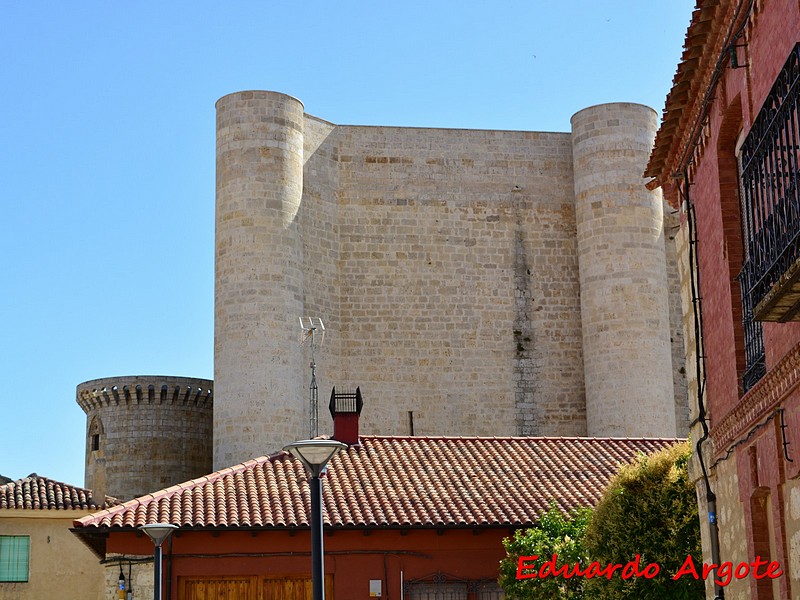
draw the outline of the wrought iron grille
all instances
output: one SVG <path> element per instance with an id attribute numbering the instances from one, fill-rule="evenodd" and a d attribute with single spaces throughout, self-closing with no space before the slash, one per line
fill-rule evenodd
<path id="1" fill-rule="evenodd" d="M 760 323 L 753 320 L 753 310 L 797 259 L 800 254 L 800 175 L 798 169 L 800 154 L 800 112 L 797 107 L 800 96 L 800 43 L 793 48 L 762 107 L 741 149 L 742 222 L 746 252 L 745 262 L 739 277 L 742 288 L 744 329 L 747 359 L 744 386 L 746 391 L 764 374 L 763 341 Z"/>
<path id="2" fill-rule="evenodd" d="M 753 314 L 754 304 L 752 295 L 746 291 L 750 289 L 750 272 L 744 267 L 739 277 L 740 277 L 742 292 L 742 315 L 744 335 L 745 355 L 745 369 L 742 376 L 742 384 L 743 392 L 747 392 L 766 374 L 765 356 L 761 322 L 755 320 Z"/>
<path id="3" fill-rule="evenodd" d="M 438 572 L 423 578 L 409 581 L 404 584 L 404 600 L 501 600 L 505 598 L 504 593 L 495 580 L 469 580 L 455 577 L 441 572 Z"/>

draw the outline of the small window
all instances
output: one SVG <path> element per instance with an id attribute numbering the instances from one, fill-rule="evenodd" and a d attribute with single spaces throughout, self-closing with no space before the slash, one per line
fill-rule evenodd
<path id="1" fill-rule="evenodd" d="M 8 536 L 0 535 L 0 582 L 27 582 L 29 579 L 29 570 L 30 536 Z"/>
<path id="2" fill-rule="evenodd" d="M 104 432 L 102 423 L 98 416 L 92 417 L 87 433 L 88 451 L 95 452 L 100 450 L 100 440 Z"/>

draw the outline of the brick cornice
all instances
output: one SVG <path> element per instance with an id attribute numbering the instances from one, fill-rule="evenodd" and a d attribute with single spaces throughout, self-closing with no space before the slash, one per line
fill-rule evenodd
<path id="1" fill-rule="evenodd" d="M 734 442 L 759 422 L 800 384 L 800 342 L 774 367 L 744 396 L 740 400 L 737 405 L 716 424 L 711 428 L 710 435 L 713 440 L 717 456 L 727 451 Z"/>

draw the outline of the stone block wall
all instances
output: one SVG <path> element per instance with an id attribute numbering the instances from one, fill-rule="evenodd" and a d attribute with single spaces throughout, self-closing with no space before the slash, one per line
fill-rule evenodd
<path id="1" fill-rule="evenodd" d="M 109 553 L 106 557 L 106 561 L 103 566 L 104 586 L 96 600 L 118 600 L 118 583 L 121 564 L 123 574 L 126 580 L 126 591 L 131 591 L 131 598 L 135 600 L 149 599 L 154 597 L 154 560 L 152 555 L 139 556 L 123 555 Z M 169 557 L 166 551 L 162 571 L 168 566 Z M 162 592 L 162 597 L 168 597 L 169 592 L 165 583 L 165 588 Z"/>
<path id="2" fill-rule="evenodd" d="M 215 469 L 277 450 L 290 441 L 308 436 L 309 348 L 298 346 L 299 316 L 322 317 L 327 329 L 325 343 L 317 352 L 317 376 L 322 399 L 320 434 L 331 432 L 324 405 L 331 387 L 360 386 L 365 399 L 360 428 L 365 433 L 407 435 L 417 435 L 609 435 L 674 436 L 677 399 L 686 395 L 673 383 L 675 342 L 670 347 L 669 296 L 660 199 L 644 189 L 643 171 L 656 123 L 650 109 L 623 104 L 604 109 L 621 121 L 614 134 L 619 145 L 619 169 L 603 163 L 585 168 L 610 175 L 597 215 L 599 227 L 620 217 L 605 233 L 616 251 L 603 265 L 623 271 L 612 289 L 623 288 L 638 310 L 614 296 L 597 297 L 619 315 L 621 326 L 615 348 L 595 343 L 587 360 L 585 323 L 581 315 L 582 289 L 579 260 L 590 266 L 597 257 L 597 247 L 582 248 L 576 218 L 575 152 L 593 141 L 575 144 L 575 133 L 338 126 L 303 113 L 300 102 L 274 92 L 240 92 L 218 102 L 217 275 L 215 341 Z M 588 420 L 585 390 L 607 395 L 594 419 L 609 423 L 594 429 Z M 584 366 L 614 351 L 614 368 L 596 371 L 589 387 Z M 638 405 L 645 395 L 648 418 L 631 417 L 626 407 Z M 646 248 L 628 236 L 652 239 Z"/>
<path id="3" fill-rule="evenodd" d="M 800 479 L 795 479 L 786 482 L 784 494 L 787 505 L 787 511 L 786 528 L 787 532 L 789 564 L 787 566 L 787 575 L 791 578 L 793 587 L 800 585 Z"/>
<path id="4" fill-rule="evenodd" d="M 681 276 L 683 260 L 688 267 L 688 249 L 679 247 L 688 243 L 688 239 L 681 237 L 680 213 L 663 201 L 666 270 L 669 293 L 668 302 L 669 310 L 671 361 L 673 385 L 675 416 L 677 435 L 682 438 L 688 437 L 690 417 L 689 384 L 689 367 L 687 358 L 690 354 L 694 355 L 694 342 L 690 340 L 692 346 L 691 351 L 684 335 L 685 319 L 690 316 L 684 314 L 686 309 L 683 302 L 684 292 Z M 687 279 L 686 289 L 687 305 L 691 309 Z M 685 257 L 680 254 L 686 252 Z"/>
<path id="5" fill-rule="evenodd" d="M 409 434 L 408 413 L 412 411 L 416 435 L 468 434 L 473 435 L 581 435 L 585 433 L 580 332 L 569 136 L 565 134 L 368 127 L 344 127 L 340 135 L 340 216 L 339 220 L 341 301 L 341 371 L 347 382 L 359 385 L 368 403 L 361 417 L 367 433 Z"/>

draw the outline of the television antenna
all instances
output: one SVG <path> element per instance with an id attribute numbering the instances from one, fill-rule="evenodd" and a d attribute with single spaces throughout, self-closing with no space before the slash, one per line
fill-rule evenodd
<path id="1" fill-rule="evenodd" d="M 320 317 L 299 317 L 301 329 L 299 342 L 302 345 L 310 340 L 311 352 L 311 359 L 310 363 L 311 373 L 311 380 L 309 388 L 310 418 L 309 428 L 311 440 L 318 436 L 318 388 L 316 380 L 316 373 L 315 352 L 318 344 L 320 346 L 323 344 L 325 335 L 325 327 Z"/>

